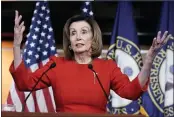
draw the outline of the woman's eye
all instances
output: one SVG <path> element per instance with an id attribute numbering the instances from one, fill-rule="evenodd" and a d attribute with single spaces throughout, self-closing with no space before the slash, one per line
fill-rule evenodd
<path id="1" fill-rule="evenodd" d="M 82 34 L 86 34 L 88 32 L 86 31 L 82 31 Z"/>
<path id="2" fill-rule="evenodd" d="M 69 34 L 71 35 L 75 35 L 75 31 L 74 31 Z"/>

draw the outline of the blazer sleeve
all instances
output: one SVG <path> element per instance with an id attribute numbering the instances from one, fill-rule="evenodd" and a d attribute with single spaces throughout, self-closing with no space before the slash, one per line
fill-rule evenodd
<path id="1" fill-rule="evenodd" d="M 49 69 L 50 65 L 54 62 L 56 58 L 55 57 L 51 57 L 49 62 L 41 68 L 36 70 L 35 72 L 29 72 L 31 71 L 27 69 L 29 68 L 26 68 L 23 59 L 19 66 L 15 69 L 14 66 L 14 60 L 12 63 L 9 69 L 10 72 L 18 89 L 21 91 L 31 91 L 34 86 L 43 73 L 48 69 Z M 51 83 L 50 79 L 54 77 L 55 75 L 53 74 L 55 74 L 52 69 L 55 69 L 53 68 L 51 69 L 45 73 L 46 74 L 42 76 L 42 80 L 38 83 L 35 89 L 36 90 L 42 89 L 50 86 L 51 84 Z"/>
<path id="2" fill-rule="evenodd" d="M 110 76 L 111 85 L 111 89 L 121 97 L 124 98 L 132 100 L 135 100 L 139 98 L 143 92 L 147 90 L 148 85 L 149 81 L 148 81 L 144 87 L 141 87 L 138 79 L 138 74 L 137 76 L 134 80 L 130 81 L 128 76 L 122 73 L 120 69 L 117 65 L 113 60 L 109 60 L 109 65 L 111 66 L 109 66 L 111 71 Z"/>

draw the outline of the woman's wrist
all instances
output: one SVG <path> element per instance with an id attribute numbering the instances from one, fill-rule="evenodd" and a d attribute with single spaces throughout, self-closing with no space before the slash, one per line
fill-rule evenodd
<path id="1" fill-rule="evenodd" d="M 149 60 L 145 60 L 143 67 L 144 71 L 145 70 L 151 69 L 153 62 L 154 61 Z"/>
<path id="2" fill-rule="evenodd" d="M 147 57 L 146 56 L 145 64 L 148 64 L 146 63 L 151 64 L 153 63 L 153 59 L 155 58 Z"/>
<path id="3" fill-rule="evenodd" d="M 21 44 L 13 44 L 13 47 L 16 48 L 20 48 Z"/>

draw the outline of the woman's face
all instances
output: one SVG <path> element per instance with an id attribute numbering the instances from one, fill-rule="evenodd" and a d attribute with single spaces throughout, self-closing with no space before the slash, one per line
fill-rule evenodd
<path id="1" fill-rule="evenodd" d="M 91 51 L 92 37 L 93 36 L 91 26 L 85 21 L 76 21 L 78 22 L 73 22 L 70 26 L 69 28 L 70 32 L 70 36 L 71 48 L 74 52 L 75 53 L 80 53 L 89 52 Z"/>

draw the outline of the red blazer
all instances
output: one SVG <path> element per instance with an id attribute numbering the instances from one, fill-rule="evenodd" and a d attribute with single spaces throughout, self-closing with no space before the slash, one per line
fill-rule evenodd
<path id="1" fill-rule="evenodd" d="M 16 70 L 13 63 L 12 63 L 10 67 L 10 71 L 19 90 L 23 91 L 27 91 L 31 90 L 33 86 L 37 81 L 44 71 L 46 71 L 53 62 L 56 62 L 56 67 L 48 71 L 42 78 L 45 83 L 41 82 L 37 85 L 36 89 L 40 89 L 45 88 L 52 85 L 56 107 L 56 112 L 68 112 L 101 113 L 106 113 L 106 107 L 107 101 L 103 92 L 98 82 L 95 78 L 93 72 L 89 69 L 87 64 L 78 64 L 74 61 L 70 60 L 66 60 L 65 58 L 61 57 L 51 57 L 51 60 L 42 68 L 37 70 L 33 73 L 29 73 L 27 69 L 24 64 L 23 60 Z M 107 94 L 109 95 L 111 89 L 115 91 L 118 95 L 124 98 L 135 100 L 139 98 L 143 92 L 147 89 L 147 84 L 142 89 L 139 83 L 137 76 L 131 83 L 128 77 L 120 71 L 116 64 L 113 60 L 105 60 L 97 58 L 93 60 L 93 68 L 97 73 L 104 88 Z"/>

